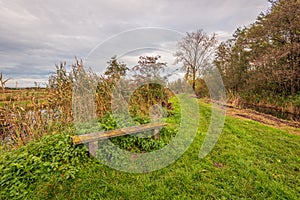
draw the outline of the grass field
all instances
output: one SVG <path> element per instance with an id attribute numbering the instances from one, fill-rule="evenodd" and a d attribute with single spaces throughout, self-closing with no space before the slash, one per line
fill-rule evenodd
<path id="1" fill-rule="evenodd" d="M 66 129 L 65 133 L 45 137 L 38 142 L 32 143 L 17 150 L 3 153 L 0 158 L 0 189 L 0 199 L 12 199 L 16 198 L 25 199 L 300 199 L 300 137 L 279 129 L 269 127 L 253 121 L 227 117 L 223 131 L 218 142 L 210 154 L 202 159 L 197 158 L 209 124 L 210 108 L 207 104 L 200 102 L 200 115 L 201 121 L 197 135 L 193 143 L 183 156 L 174 163 L 164 169 L 149 173 L 139 174 L 124 173 L 107 167 L 95 159 L 88 157 L 85 146 L 73 147 L 68 134 L 72 134 L 72 128 Z"/>
<path id="2" fill-rule="evenodd" d="M 2 91 L 0 94 L 0 107 L 2 107 L 8 104 L 14 103 L 15 105 L 27 107 L 32 103 L 32 99 L 34 101 L 42 101 L 47 99 L 47 96 L 49 92 L 47 89 L 38 88 L 40 89 L 33 88 L 29 88 L 27 89 L 23 89 L 7 90 L 3 93 Z"/>

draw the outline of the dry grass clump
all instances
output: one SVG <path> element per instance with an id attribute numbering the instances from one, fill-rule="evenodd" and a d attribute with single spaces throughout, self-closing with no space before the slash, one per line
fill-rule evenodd
<path id="1" fill-rule="evenodd" d="M 66 63 L 60 63 L 60 65 L 56 65 L 56 71 L 50 76 L 47 88 L 40 88 L 30 89 L 34 92 L 28 92 L 29 89 L 19 90 L 19 93 L 12 93 L 13 98 L 18 100 L 2 101 L 0 109 L 0 139 L 2 146 L 11 147 L 18 147 L 24 145 L 29 142 L 38 139 L 44 135 L 60 132 L 70 126 L 73 119 L 72 114 L 72 88 L 77 75 L 83 66 L 81 61 L 76 60 L 76 62 L 72 67 L 72 72 L 67 72 L 66 67 Z"/>
<path id="2" fill-rule="evenodd" d="M 127 103 L 131 116 L 148 117 L 152 106 L 157 105 L 171 109 L 172 106 L 168 102 L 168 98 L 174 94 L 170 91 L 165 89 L 158 84 L 145 84 L 139 87 L 136 87 L 137 81 L 123 78 L 128 70 L 125 64 L 118 62 L 114 56 L 108 63 L 109 65 L 104 75 L 99 76 L 85 69 L 81 60 L 77 60 L 72 66 L 71 70 L 67 72 L 66 63 L 61 63 L 56 66 L 56 70 L 49 78 L 49 82 L 46 88 L 35 88 L 30 91 L 23 89 L 5 96 L 11 96 L 10 101 L 0 101 L 0 138 L 1 146 L 18 147 L 30 142 L 38 139 L 45 135 L 56 133 L 71 127 L 76 122 L 84 122 L 93 118 L 98 119 L 105 116 L 112 111 L 117 104 L 113 105 L 112 101 L 116 97 L 115 90 L 121 85 L 119 93 Z M 157 73 L 162 69 L 162 63 L 157 62 L 157 58 L 148 57 L 150 58 L 143 58 L 145 62 L 140 63 L 140 72 L 145 67 Z M 136 88 L 136 90 L 132 92 L 129 88 Z M 139 75 L 149 75 L 140 73 Z M 95 112 L 95 116 L 90 114 Z"/>

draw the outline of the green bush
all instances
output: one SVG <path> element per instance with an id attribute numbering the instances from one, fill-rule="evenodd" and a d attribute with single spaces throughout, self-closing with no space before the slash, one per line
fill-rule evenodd
<path id="1" fill-rule="evenodd" d="M 156 140 L 152 139 L 151 135 L 151 131 L 146 131 L 144 132 L 135 134 L 135 136 L 128 135 L 114 138 L 110 139 L 111 142 L 121 148 L 125 150 L 131 151 L 134 152 L 148 152 L 160 149 L 167 144 L 164 141 L 160 140 Z M 150 122 L 150 119 L 144 117 L 138 116 L 134 117 L 132 122 L 129 124 L 124 120 L 116 119 L 111 115 L 106 115 L 106 117 L 101 119 L 99 122 L 102 130 L 112 130 L 123 127 L 133 126 L 141 124 L 145 124 Z M 99 152 L 106 151 L 106 150 L 100 148 Z M 121 124 L 117 122 L 117 121 L 121 122 Z M 168 128 L 163 128 L 166 129 Z"/>
<path id="2" fill-rule="evenodd" d="M 178 100 L 175 98 L 170 98 L 170 102 L 172 103 L 173 109 L 167 110 L 167 115 L 166 122 L 173 124 L 173 125 L 162 128 L 160 132 L 160 138 L 157 140 L 153 139 L 152 136 L 151 131 L 147 131 L 133 135 L 128 135 L 114 138 L 110 139 L 113 144 L 122 149 L 133 152 L 149 152 L 161 149 L 162 148 L 169 143 L 169 142 L 176 134 L 178 130 L 175 125 L 180 123 L 180 106 Z M 126 122 L 127 120 L 122 119 L 122 116 L 114 116 L 111 114 L 107 114 L 105 117 L 100 119 L 99 123 L 102 130 L 113 130 L 118 128 L 150 123 L 150 119 L 137 114 L 134 116 L 132 116 L 132 122 Z M 101 146 L 99 150 L 99 155 L 102 154 L 102 155 L 107 154 L 107 149 L 101 149 Z"/>
<path id="3" fill-rule="evenodd" d="M 38 182 L 50 182 L 54 180 L 61 182 L 68 179 L 74 179 L 80 167 L 80 163 L 87 163 L 88 159 L 89 159 L 86 147 L 82 145 L 74 147 L 70 135 L 66 133 L 59 134 L 43 137 L 39 142 L 31 143 L 21 148 L 4 153 L 0 158 L 0 199 L 3 198 L 12 199 L 10 198 L 22 199 L 36 187 Z"/>

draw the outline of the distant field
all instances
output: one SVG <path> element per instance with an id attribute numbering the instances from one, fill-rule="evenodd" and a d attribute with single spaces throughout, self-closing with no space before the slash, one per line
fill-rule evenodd
<path id="1" fill-rule="evenodd" d="M 46 99 L 47 99 L 49 93 L 47 89 L 38 89 L 33 88 L 29 89 L 14 89 L 16 90 L 9 89 L 5 90 L 4 94 L 2 91 L 0 94 L 0 107 L 5 105 L 8 104 L 14 103 L 15 105 L 22 106 L 30 106 L 30 102 L 33 100 L 37 101 L 41 101 L 40 102 Z"/>

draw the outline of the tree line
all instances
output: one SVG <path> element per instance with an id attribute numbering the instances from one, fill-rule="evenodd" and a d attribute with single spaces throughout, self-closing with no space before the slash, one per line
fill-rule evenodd
<path id="1" fill-rule="evenodd" d="M 178 43 L 178 50 L 175 55 L 176 61 L 182 63 L 186 78 L 192 86 L 196 94 L 201 97 L 209 95 L 205 82 L 204 82 L 206 74 L 212 69 L 216 67 L 221 74 L 226 89 L 229 102 L 241 105 L 249 105 L 271 107 L 278 111 L 279 110 L 300 115 L 300 7 L 300 0 L 269 0 L 271 6 L 269 10 L 259 15 L 255 22 L 245 27 L 238 28 L 231 39 L 217 44 L 215 35 L 209 36 L 201 30 L 191 33 L 187 33 L 186 37 Z"/>
<path id="2" fill-rule="evenodd" d="M 221 73 L 227 90 L 232 96 L 238 96 L 246 101 L 253 103 L 259 103 L 261 100 L 271 104 L 282 103 L 285 99 L 294 100 L 300 107 L 300 12 L 300 0 L 271 0 L 272 7 L 265 13 L 261 13 L 257 18 L 257 20 L 248 27 L 238 28 L 234 34 L 232 39 L 221 43 L 217 49 L 216 56 L 214 63 Z"/>

